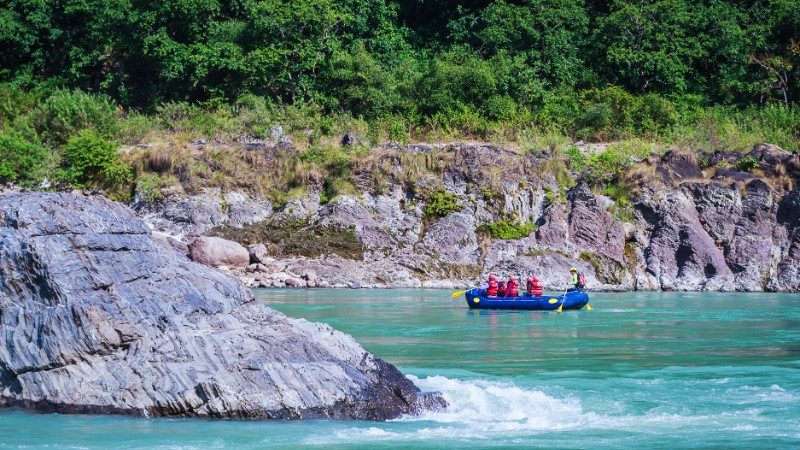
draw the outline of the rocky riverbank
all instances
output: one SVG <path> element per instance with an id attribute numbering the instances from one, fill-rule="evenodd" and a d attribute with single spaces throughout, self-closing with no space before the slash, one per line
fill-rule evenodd
<path id="1" fill-rule="evenodd" d="M 0 195 L 0 366 L 0 406 L 72 413 L 116 413 L 143 416 L 183 416 L 217 418 L 268 419 L 326 418 L 345 419 L 387 419 L 444 404 L 438 396 L 424 395 L 393 366 L 368 353 L 350 337 L 325 325 L 287 317 L 256 302 L 250 290 L 229 276 L 199 264 L 153 241 L 149 228 L 126 207 L 98 196 L 46 193 Z"/>
<path id="2" fill-rule="evenodd" d="M 242 191 L 207 190 L 190 195 L 177 188 L 164 189 L 157 201 L 134 200 L 133 207 L 167 247 L 235 275 L 252 287 L 431 287 L 454 288 L 474 285 L 489 274 L 538 274 L 547 288 L 562 289 L 567 282 L 566 269 L 574 265 L 587 276 L 589 289 L 628 290 L 798 291 L 800 287 L 800 191 L 795 183 L 800 179 L 800 157 L 769 145 L 758 145 L 748 155 L 717 153 L 700 165 L 693 154 L 672 151 L 640 160 L 627 176 L 632 192 L 624 204 L 591 189 L 584 183 L 566 184 L 546 153 L 535 155 L 483 144 L 386 146 L 372 149 L 350 176 L 359 192 L 326 198 L 322 181 L 280 206 Z M 529 234 L 513 239 L 492 238 L 491 227 L 503 221 L 532 224 Z M 748 172 L 734 169 L 744 157 L 755 164 Z M 430 206 L 443 199 L 451 203 L 444 213 Z M 270 148 L 253 148 L 246 151 L 269 154 Z"/>

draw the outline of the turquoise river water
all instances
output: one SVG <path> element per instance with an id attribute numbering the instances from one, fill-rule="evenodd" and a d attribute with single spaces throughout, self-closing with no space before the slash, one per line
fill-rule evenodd
<path id="1" fill-rule="evenodd" d="M 289 315 L 325 322 L 352 335 L 367 349 L 403 369 L 422 389 L 442 391 L 450 410 L 386 422 L 342 422 L 330 421 L 252 422 L 76 416 L 0 410 L 0 448 L 138 449 L 169 448 L 191 449 L 352 448 L 633 448 L 800 448 L 800 296 L 787 294 L 637 293 L 592 293 L 592 311 L 543 312 L 475 311 L 467 309 L 462 299 L 452 300 L 449 292 L 430 290 L 256 290 L 259 300 Z"/>

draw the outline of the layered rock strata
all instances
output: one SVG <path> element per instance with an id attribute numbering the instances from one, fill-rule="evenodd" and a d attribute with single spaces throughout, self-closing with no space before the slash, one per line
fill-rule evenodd
<path id="1" fill-rule="evenodd" d="M 185 416 L 219 418 L 269 419 L 325 418 L 346 419 L 386 419 L 417 412 L 425 406 L 442 405 L 438 398 L 425 396 L 393 366 L 367 352 L 350 337 L 325 325 L 288 317 L 256 302 L 249 288 L 215 269 L 192 262 L 163 240 L 156 242 L 147 226 L 126 207 L 98 196 L 41 193 L 0 195 L 0 405 L 72 413 L 116 413 L 143 416 Z"/>

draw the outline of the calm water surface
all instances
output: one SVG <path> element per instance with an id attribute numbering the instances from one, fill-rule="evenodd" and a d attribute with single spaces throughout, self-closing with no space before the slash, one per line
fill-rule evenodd
<path id="1" fill-rule="evenodd" d="M 223 448 L 473 448 L 498 447 L 595 448 L 800 448 L 800 296 L 785 294 L 652 294 L 634 293 L 592 294 L 592 311 L 543 312 L 469 311 L 462 300 L 452 301 L 448 292 L 431 290 L 257 290 L 259 300 L 287 314 L 327 323 L 352 335 L 369 350 L 400 367 L 423 389 L 441 391 L 451 406 L 450 411 L 386 422 L 243 422 L 48 415 L 0 409 L 0 448 L 206 449 Z"/>

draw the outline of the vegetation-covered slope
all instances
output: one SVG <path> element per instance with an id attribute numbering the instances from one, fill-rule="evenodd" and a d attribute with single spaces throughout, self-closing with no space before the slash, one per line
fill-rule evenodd
<path id="1" fill-rule="evenodd" d="M 356 0 L 181 0 L 168 2 L 88 0 L 45 1 L 11 0 L 0 4 L 0 181 L 30 186 L 68 187 L 98 188 L 121 199 L 131 196 L 136 185 L 171 182 L 199 173 L 206 184 L 220 184 L 216 171 L 230 171 L 228 155 L 218 154 L 197 165 L 180 144 L 197 140 L 246 141 L 268 138 L 290 141 L 306 155 L 294 155 L 303 175 L 314 170 L 340 180 L 348 165 L 321 161 L 336 153 L 342 134 L 353 131 L 363 137 L 364 147 L 388 141 L 435 141 L 471 138 L 514 145 L 525 152 L 568 147 L 573 140 L 608 141 L 629 140 L 702 151 L 751 149 L 756 142 L 771 142 L 791 151 L 799 150 L 800 118 L 800 12 L 796 0 L 740 1 L 637 0 L 633 1 L 537 0 L 508 1 Z M 168 142 L 160 157 L 163 164 L 188 160 L 176 169 L 142 164 L 136 155 L 117 156 L 119 145 Z M 271 168 L 274 177 L 293 178 L 297 164 Z M 297 184 L 285 179 L 277 186 L 283 193 Z M 330 183 L 328 191 L 347 190 L 347 185 Z"/>

